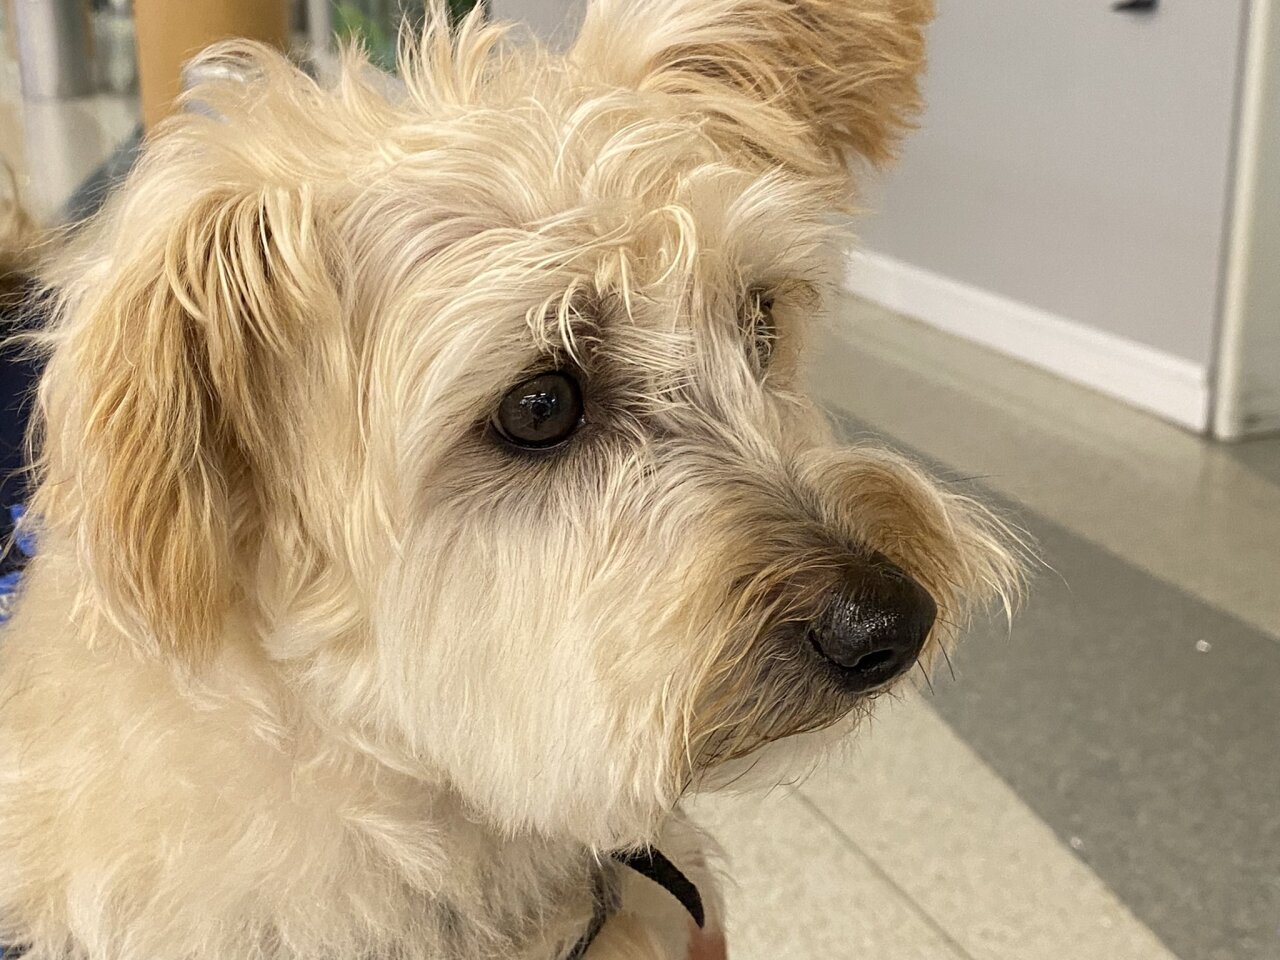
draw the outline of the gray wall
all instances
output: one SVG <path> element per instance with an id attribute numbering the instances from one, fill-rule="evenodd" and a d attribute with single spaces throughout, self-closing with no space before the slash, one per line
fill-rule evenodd
<path id="1" fill-rule="evenodd" d="M 931 34 L 931 69 L 926 85 L 929 107 L 921 128 L 908 143 L 902 164 L 869 199 L 881 212 L 863 223 L 864 246 L 921 267 L 1205 365 L 1212 359 L 1232 148 L 1233 111 L 1244 0 L 1163 0 L 1159 12 L 1151 16 L 1117 15 L 1106 0 L 943 0 Z"/>
<path id="2" fill-rule="evenodd" d="M 489 6 L 496 19 L 523 21 L 539 36 L 561 47 L 574 38 L 585 8 L 586 0 L 490 0 Z"/>

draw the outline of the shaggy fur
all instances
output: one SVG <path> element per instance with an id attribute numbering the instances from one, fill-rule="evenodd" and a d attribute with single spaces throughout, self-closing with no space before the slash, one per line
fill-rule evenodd
<path id="1" fill-rule="evenodd" d="M 607 851 L 653 841 L 700 878 L 716 912 L 703 844 L 678 815 L 680 797 L 742 774 L 776 784 L 792 762 L 804 766 L 868 709 L 815 671 L 795 637 L 849 564 L 879 549 L 926 585 L 942 611 L 926 662 L 977 602 L 1012 591 L 1016 567 L 998 522 L 899 458 L 877 449 L 839 449 L 798 383 L 803 334 L 825 312 L 840 239 L 831 214 L 849 205 L 859 160 L 884 161 L 914 108 L 928 0 L 598 0 L 567 56 L 507 44 L 502 28 L 470 18 L 452 38 L 439 11 L 402 57 L 403 86 L 390 84 L 351 53 L 334 85 L 321 87 L 266 49 L 229 44 L 205 56 L 233 59 L 255 79 L 196 90 L 201 105 L 159 129 L 126 186 L 48 274 L 57 313 L 46 333 L 36 500 L 39 544 L 0 662 L 0 934 L 35 960 L 556 959 L 587 926 L 596 878 L 621 889 L 621 909 L 589 953 L 593 960 L 681 958 L 689 942 L 680 910 L 607 866 Z M 576 370 L 586 397 L 586 424 L 565 447 L 541 456 L 510 451 L 488 423 L 501 397 L 527 375 L 556 367 Z"/>

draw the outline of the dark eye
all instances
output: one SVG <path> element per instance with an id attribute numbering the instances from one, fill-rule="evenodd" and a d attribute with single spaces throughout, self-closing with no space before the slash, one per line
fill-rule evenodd
<path id="1" fill-rule="evenodd" d="M 763 370 L 767 368 L 772 358 L 777 337 L 777 331 L 774 318 L 774 299 L 772 294 L 763 290 L 753 290 L 749 296 L 746 309 L 746 326 L 751 339 L 753 354 L 759 369 Z"/>
<path id="2" fill-rule="evenodd" d="M 519 384 L 503 398 L 492 420 L 493 427 L 504 440 L 521 449 L 543 449 L 555 446 L 565 441 L 577 430 L 583 419 L 583 405 L 581 392 L 575 380 L 566 373 L 557 371 L 538 375 Z"/>

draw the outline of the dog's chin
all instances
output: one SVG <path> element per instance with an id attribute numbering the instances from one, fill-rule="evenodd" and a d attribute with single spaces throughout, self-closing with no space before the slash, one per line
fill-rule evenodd
<path id="1" fill-rule="evenodd" d="M 779 698 L 766 709 L 759 707 L 745 709 L 748 719 L 708 739 L 697 754 L 692 775 L 695 789 L 700 791 L 732 788 L 748 791 L 806 777 L 829 753 L 832 747 L 849 736 L 870 712 L 875 701 L 883 691 L 861 694 L 851 694 L 827 677 L 821 677 L 799 696 Z"/>
<path id="2" fill-rule="evenodd" d="M 723 770 L 741 770 L 744 763 L 768 766 L 760 757 L 794 752 L 801 766 L 808 762 L 810 744 L 820 745 L 845 736 L 870 709 L 875 699 L 894 684 L 896 677 L 886 677 L 886 682 L 869 689 L 852 684 L 848 675 L 820 654 L 791 623 L 750 641 L 749 653 L 705 688 L 695 715 L 699 721 L 693 740 L 694 776 L 721 778 Z"/>
<path id="3" fill-rule="evenodd" d="M 713 699 L 720 704 L 719 719 L 702 735 L 691 773 L 693 789 L 700 792 L 727 790 L 749 792 L 806 779 L 843 742 L 847 742 L 862 721 L 871 715 L 878 701 L 902 689 L 911 673 L 933 656 L 935 644 L 931 639 L 912 669 L 893 674 L 874 686 L 851 687 L 849 676 L 794 636 L 775 636 L 759 646 L 754 676 L 742 678 L 735 706 L 726 711 L 724 693 Z"/>
<path id="4" fill-rule="evenodd" d="M 853 733 L 864 718 L 869 714 L 873 697 L 859 697 L 853 705 L 840 716 L 825 725 L 764 741 L 754 750 L 739 755 L 714 760 L 696 771 L 692 787 L 698 793 L 725 792 L 740 793 L 754 793 L 775 788 L 780 784 L 794 784 L 808 779 Z"/>

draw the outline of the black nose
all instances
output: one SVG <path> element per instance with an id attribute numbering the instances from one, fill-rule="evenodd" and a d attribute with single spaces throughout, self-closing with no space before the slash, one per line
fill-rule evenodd
<path id="1" fill-rule="evenodd" d="M 860 564 L 832 594 L 823 612 L 808 625 L 807 636 L 812 646 L 835 672 L 848 692 L 865 692 L 881 686 L 910 669 L 916 661 L 936 618 L 936 604 L 928 592 L 914 579 L 882 555 L 874 554 L 864 563 Z"/>

